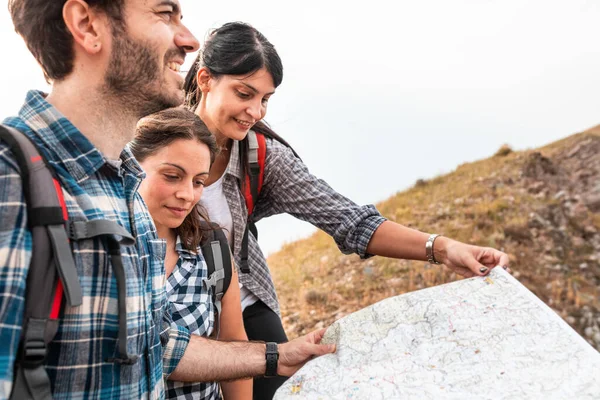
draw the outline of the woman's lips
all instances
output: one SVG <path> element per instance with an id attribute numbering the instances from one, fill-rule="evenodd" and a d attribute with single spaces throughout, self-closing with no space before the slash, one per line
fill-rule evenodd
<path id="1" fill-rule="evenodd" d="M 187 214 L 188 210 L 183 208 L 171 207 L 166 206 L 167 209 L 173 214 L 178 217 L 185 217 Z"/>
<path id="2" fill-rule="evenodd" d="M 249 130 L 252 126 L 252 124 L 251 123 L 247 121 L 243 121 L 236 118 L 233 118 L 236 123 L 237 126 L 242 130 Z"/>

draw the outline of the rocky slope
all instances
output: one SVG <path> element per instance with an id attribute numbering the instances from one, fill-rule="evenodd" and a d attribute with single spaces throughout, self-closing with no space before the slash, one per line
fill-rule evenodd
<path id="1" fill-rule="evenodd" d="M 551 307 L 593 345 L 600 350 L 600 126 L 537 149 L 513 153 L 509 147 L 503 147 L 491 158 L 459 166 L 454 172 L 428 181 L 420 180 L 410 189 L 400 193 L 377 205 L 382 214 L 390 219 L 427 232 L 439 232 L 463 241 L 500 248 L 509 253 L 514 274 L 518 279 Z M 290 244 L 269 258 L 282 306 L 282 316 L 289 336 L 294 337 L 320 326 L 326 326 L 342 316 L 387 297 L 459 279 L 444 269 L 421 262 L 395 260 L 377 257 L 366 260 L 340 254 L 328 236 L 319 232 L 309 238 Z"/>

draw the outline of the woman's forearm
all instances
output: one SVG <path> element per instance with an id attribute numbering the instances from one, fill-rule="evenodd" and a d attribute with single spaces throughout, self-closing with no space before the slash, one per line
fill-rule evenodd
<path id="1" fill-rule="evenodd" d="M 373 235 L 367 247 L 367 252 L 370 254 L 393 258 L 427 261 L 425 247 L 426 243 L 430 235 L 426 233 L 401 225 L 391 221 L 384 221 L 377 229 Z M 434 243 L 434 255 L 437 260 L 443 260 L 444 250 L 447 244 L 450 239 L 439 236 Z"/>
<path id="2" fill-rule="evenodd" d="M 252 400 L 253 379 L 245 379 L 243 380 L 239 380 L 227 382 L 221 382 L 221 386 L 224 396 L 224 400 Z"/>
<path id="3" fill-rule="evenodd" d="M 241 302 L 240 298 L 238 276 L 235 268 L 232 264 L 232 278 L 228 289 L 222 301 L 221 329 L 219 339 L 224 341 L 235 340 L 239 341 L 248 340 L 247 335 L 242 320 Z M 252 400 L 253 379 L 243 379 L 233 381 L 225 381 L 221 382 L 221 386 L 225 400 Z"/>

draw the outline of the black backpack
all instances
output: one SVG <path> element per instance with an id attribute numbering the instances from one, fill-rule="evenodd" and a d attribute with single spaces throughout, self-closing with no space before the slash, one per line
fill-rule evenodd
<path id="1" fill-rule="evenodd" d="M 0 125 L 0 140 L 7 144 L 14 155 L 20 171 L 27 210 L 28 226 L 32 234 L 32 255 L 27 276 L 22 331 L 14 366 L 13 386 L 10 399 L 18 400 L 35 399 L 52 399 L 50 380 L 44 367 L 49 344 L 57 333 L 63 293 L 69 307 L 76 307 L 82 304 L 82 293 L 69 242 L 97 237 L 105 238 L 117 283 L 119 322 L 118 344 L 119 356 L 105 361 L 133 365 L 139 357 L 127 354 L 126 288 L 125 275 L 121 258 L 121 246 L 135 245 L 135 240 L 127 230 L 115 222 L 110 220 L 70 221 L 60 185 L 53 172 L 32 141 L 21 132 L 8 126 Z M 216 305 L 220 316 L 220 302 L 231 281 L 231 260 L 228 244 L 223 232 L 213 227 L 212 233 L 203 242 L 202 248 L 207 262 L 209 273 L 205 284 L 215 286 Z"/>
<path id="2" fill-rule="evenodd" d="M 213 336 L 218 337 L 220 327 L 221 305 L 221 300 L 228 289 L 232 278 L 232 263 L 230 250 L 228 241 L 223 231 L 214 222 L 210 225 L 204 221 L 200 224 L 203 226 L 203 237 L 201 247 L 203 255 L 207 264 L 208 276 L 203 282 L 206 288 L 210 287 L 214 287 L 215 303 L 217 310 L 217 316 L 215 320 L 216 327 Z"/>

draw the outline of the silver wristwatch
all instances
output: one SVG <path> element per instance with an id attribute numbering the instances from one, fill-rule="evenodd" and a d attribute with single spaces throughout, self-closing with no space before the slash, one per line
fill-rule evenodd
<path id="1" fill-rule="evenodd" d="M 431 234 L 427 240 L 425 248 L 427 261 L 432 264 L 436 264 L 437 265 L 442 264 L 436 260 L 434 256 L 433 248 L 435 239 L 442 235 L 436 234 Z"/>

